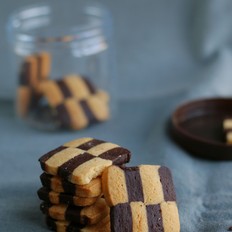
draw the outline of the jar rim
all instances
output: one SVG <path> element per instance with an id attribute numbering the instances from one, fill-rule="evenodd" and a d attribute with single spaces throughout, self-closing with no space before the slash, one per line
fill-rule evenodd
<path id="1" fill-rule="evenodd" d="M 91 1 L 85 1 L 83 2 L 78 0 L 78 4 L 80 4 L 80 8 L 85 15 L 91 17 L 93 17 L 97 20 L 92 20 L 91 23 L 86 23 L 82 25 L 76 25 L 66 29 L 65 33 L 58 34 L 50 36 L 39 36 L 34 34 L 30 31 L 26 31 L 19 27 L 22 20 L 29 20 L 33 17 L 40 16 L 50 16 L 53 9 L 53 3 L 48 2 L 33 4 L 23 7 L 13 12 L 9 18 L 7 26 L 8 34 L 12 38 L 9 38 L 10 41 L 15 40 L 22 42 L 34 43 L 34 42 L 43 44 L 46 43 L 65 43 L 99 36 L 104 34 L 106 38 L 108 33 L 111 33 L 109 24 L 111 24 L 111 19 L 109 11 L 104 5 Z M 57 8 L 57 4 L 62 6 L 63 2 L 55 3 Z M 49 26 L 52 28 L 52 25 Z"/>

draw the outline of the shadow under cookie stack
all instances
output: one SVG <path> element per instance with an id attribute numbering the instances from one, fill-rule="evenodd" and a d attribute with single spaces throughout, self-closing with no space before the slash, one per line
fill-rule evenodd
<path id="1" fill-rule="evenodd" d="M 170 170 L 166 167 L 155 165 L 140 165 L 136 167 L 127 167 L 124 165 L 130 161 L 131 154 L 129 150 L 113 143 L 91 138 L 82 138 L 66 143 L 42 156 L 39 160 L 44 173 L 40 176 L 43 187 L 38 190 L 38 195 L 42 202 L 40 207 L 41 211 L 45 214 L 47 226 L 52 230 L 59 232 L 160 232 L 180 232 L 180 225 L 176 198 L 172 176 Z"/>

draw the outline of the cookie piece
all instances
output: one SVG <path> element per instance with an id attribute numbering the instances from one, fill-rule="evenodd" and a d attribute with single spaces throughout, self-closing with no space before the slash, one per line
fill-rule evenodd
<path id="1" fill-rule="evenodd" d="M 96 178 L 92 180 L 89 184 L 85 185 L 76 185 L 69 182 L 65 181 L 60 178 L 56 176 L 48 175 L 50 174 L 43 173 L 40 177 L 42 185 L 48 189 L 50 189 L 56 192 L 62 193 L 66 193 L 74 195 L 81 197 L 97 197 L 101 195 L 102 194 L 101 185 L 101 178 Z"/>
<path id="2" fill-rule="evenodd" d="M 32 105 L 36 105 L 34 101 L 39 99 L 40 96 L 38 95 L 37 90 L 40 81 L 48 78 L 50 70 L 48 67 L 50 64 L 50 57 L 49 53 L 45 52 L 41 52 L 43 53 L 33 54 L 31 55 L 26 57 L 22 64 L 19 77 L 19 86 L 17 92 L 17 112 L 19 116 L 24 117 L 28 115 L 29 109 Z"/>
<path id="3" fill-rule="evenodd" d="M 43 52 L 39 53 L 36 53 L 26 57 L 22 65 L 22 68 L 20 74 L 19 85 L 21 85 L 25 86 L 25 85 L 29 86 L 33 88 L 33 90 L 37 90 L 40 81 L 48 79 L 50 72 L 51 61 L 50 54 L 47 52 Z"/>
<path id="4" fill-rule="evenodd" d="M 64 204 L 54 205 L 49 204 L 45 202 L 41 203 L 41 204 L 40 208 L 43 213 L 52 218 L 56 220 L 65 220 L 74 222 L 78 224 L 85 225 L 90 225 L 98 223 L 100 221 L 108 215 L 109 215 L 109 208 L 106 204 L 105 200 L 103 198 L 99 198 L 97 202 L 94 204 L 90 206 L 85 207 L 81 207 Z"/>
<path id="5" fill-rule="evenodd" d="M 71 94 L 67 88 L 63 80 L 57 81 L 52 80 L 48 80 L 40 83 L 38 89 L 41 95 L 42 95 L 46 98 L 49 103 L 49 105 L 53 106 L 53 107 L 58 105 L 58 104 L 62 103 L 65 97 L 71 97 Z"/>
<path id="6" fill-rule="evenodd" d="M 175 202 L 163 202 L 159 204 L 155 204 L 147 205 L 142 202 L 133 202 L 129 203 L 124 203 L 113 206 L 110 210 L 110 214 L 111 232 L 144 232 L 156 231 L 169 232 L 180 232 L 180 225 L 178 211 L 177 207 Z"/>
<path id="7" fill-rule="evenodd" d="M 88 206 L 95 203 L 98 199 L 100 197 L 82 197 L 71 195 L 64 193 L 59 193 L 52 191 L 47 190 L 46 188 L 42 187 L 37 192 L 38 195 L 41 200 L 52 203 L 53 204 L 60 204 L 64 203 L 65 204 L 69 204 L 77 206 Z"/>
<path id="8" fill-rule="evenodd" d="M 29 112 L 29 110 L 31 103 L 32 95 L 32 91 L 30 87 L 26 86 L 19 86 L 17 90 L 17 100 L 16 104 L 17 108 L 17 115 L 18 115 L 23 118 L 27 116 Z"/>
<path id="9" fill-rule="evenodd" d="M 24 85 L 30 86 L 33 88 L 35 88 L 37 86 L 38 82 L 38 76 L 37 78 L 38 72 L 38 68 L 37 56 L 33 54 L 34 55 L 27 56 L 23 62 L 22 67 L 21 65 L 21 70 L 19 80 L 19 85 Z"/>
<path id="10" fill-rule="evenodd" d="M 51 70 L 51 55 L 47 52 L 43 51 L 43 52 L 38 53 L 36 57 L 37 57 L 38 67 L 38 74 L 37 72 L 38 78 L 37 76 L 38 81 L 48 80 L 47 79 L 49 78 Z M 36 87 L 36 88 L 38 87 L 38 83 Z"/>
<path id="11" fill-rule="evenodd" d="M 64 127 L 70 128 L 75 130 L 79 130 L 84 128 L 92 124 L 105 121 L 109 119 L 110 115 L 109 107 L 106 101 L 104 101 L 96 95 L 92 95 L 87 98 L 88 99 L 81 100 L 77 100 L 74 98 L 70 98 L 65 100 L 60 104 L 56 106 L 56 108 L 59 120 L 60 120 Z"/>
<path id="12" fill-rule="evenodd" d="M 97 90 L 93 83 L 87 78 L 86 77 L 82 77 L 78 75 L 69 75 L 64 78 L 64 81 L 72 94 L 73 97 L 79 100 L 87 98 L 89 95 L 96 94 Z"/>
<path id="13" fill-rule="evenodd" d="M 226 118 L 228 119 L 224 119 L 223 123 L 223 127 L 226 138 L 226 142 L 229 144 L 232 144 L 232 118 Z"/>
<path id="14" fill-rule="evenodd" d="M 102 90 L 98 90 L 95 94 L 95 96 L 96 96 L 103 101 L 107 103 L 109 103 L 110 99 L 110 97 L 108 93 L 106 91 Z"/>
<path id="15" fill-rule="evenodd" d="M 82 226 L 68 221 L 58 221 L 48 217 L 47 216 L 46 221 L 48 228 L 54 231 L 61 232 L 110 232 L 110 220 L 108 215 L 107 217 L 106 217 L 97 223 L 93 225 Z"/>
<path id="16" fill-rule="evenodd" d="M 93 95 L 97 92 L 96 89 L 90 81 L 85 78 L 75 75 L 70 75 L 58 80 L 49 80 L 41 82 L 39 86 L 39 89 L 42 95 L 46 97 L 48 101 L 51 106 L 55 107 L 63 103 L 65 99 L 70 98 L 72 98 L 78 100 L 83 100 L 87 98 L 91 95 Z"/>
<path id="17" fill-rule="evenodd" d="M 62 126 L 70 129 L 79 130 L 84 128 L 93 123 L 100 122 L 104 121 L 108 119 L 110 115 L 108 103 L 109 102 L 109 98 L 108 94 L 104 91 L 100 90 L 98 91 L 88 79 L 86 78 L 75 75 L 70 75 L 60 80 L 49 80 L 41 82 L 39 86 L 39 90 L 41 94 L 46 98 L 50 106 L 56 109 L 58 118 L 62 124 Z"/>
<path id="18" fill-rule="evenodd" d="M 164 201 L 176 201 L 176 197 L 173 183 L 171 173 L 168 168 L 162 166 L 148 165 L 141 165 L 137 167 L 124 167 L 112 166 L 108 168 L 103 172 L 102 179 L 102 188 L 104 196 L 109 206 L 113 206 L 122 203 L 137 201 L 145 202 L 143 203 L 148 204 L 158 204 Z"/>
<path id="19" fill-rule="evenodd" d="M 35 84 L 36 80 L 37 64 L 35 56 L 28 56 L 23 63 L 21 67 L 19 78 L 19 85 L 17 91 L 17 114 L 21 117 L 26 117 L 29 111 L 29 109 L 31 105 L 33 93 L 33 88 Z"/>
<path id="20" fill-rule="evenodd" d="M 130 151 L 116 144 L 95 139 L 91 138 L 82 138 L 67 143 L 51 151 L 44 155 L 39 159 L 42 169 L 46 172 L 52 175 L 57 175 L 63 179 L 72 183 L 80 185 L 84 185 L 90 183 L 91 180 L 101 175 L 105 168 L 111 166 L 112 164 L 121 165 L 125 163 L 129 162 L 131 154 Z"/>

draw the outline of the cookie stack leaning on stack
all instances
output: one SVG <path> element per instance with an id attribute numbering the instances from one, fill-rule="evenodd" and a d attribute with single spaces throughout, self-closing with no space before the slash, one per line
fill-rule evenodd
<path id="1" fill-rule="evenodd" d="M 38 196 L 42 201 L 40 209 L 46 216 L 46 220 L 48 227 L 52 230 L 60 232 L 72 231 L 105 232 L 110 231 L 110 221 L 109 208 L 103 196 L 102 190 L 101 177 L 103 171 L 108 167 L 115 165 L 122 165 L 130 161 L 130 151 L 115 144 L 91 138 L 82 138 L 66 143 L 42 156 L 39 160 L 44 173 L 40 176 L 43 187 L 38 190 Z"/>

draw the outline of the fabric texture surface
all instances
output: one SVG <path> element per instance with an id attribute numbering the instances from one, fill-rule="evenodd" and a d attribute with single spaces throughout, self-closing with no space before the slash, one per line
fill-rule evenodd
<path id="1" fill-rule="evenodd" d="M 123 11 L 115 10 L 123 6 L 110 0 L 110 3 L 118 29 L 116 33 L 118 46 L 124 43 L 124 47 L 119 47 L 118 51 L 119 61 L 119 72 L 125 76 L 125 80 L 120 80 L 122 96 L 118 103 L 118 111 L 109 122 L 103 123 L 78 132 L 63 131 L 59 132 L 53 132 L 37 131 L 16 120 L 12 105 L 5 101 L 0 101 L 0 171 L 0 231 L 30 231 L 37 232 L 48 231 L 45 225 L 44 218 L 39 209 L 39 202 L 36 192 L 40 185 L 39 176 L 42 172 L 39 165 L 38 159 L 41 155 L 67 141 L 80 137 L 87 136 L 114 142 L 131 150 L 133 155 L 130 165 L 145 164 L 157 164 L 164 165 L 170 168 L 173 174 L 180 216 L 182 232 L 220 232 L 227 231 L 232 224 L 232 162 L 217 162 L 202 160 L 193 157 L 173 143 L 166 132 L 167 123 L 173 110 L 180 104 L 189 100 L 216 96 L 231 97 L 232 89 L 232 55 L 231 46 L 232 2 L 228 0 L 180 1 L 156 1 L 151 2 L 147 0 L 121 3 L 124 7 Z M 153 72 L 153 62 L 156 75 L 153 82 L 154 88 L 154 96 L 146 93 L 146 88 L 140 84 L 139 75 L 143 77 L 142 81 Z M 159 14 L 152 18 L 152 9 L 166 10 L 175 3 L 175 12 L 170 10 L 170 16 Z M 130 43 L 132 31 L 128 31 L 128 27 L 133 25 L 132 21 L 139 24 L 138 37 Z M 140 28 L 151 20 L 164 20 L 166 17 L 166 21 L 154 22 L 152 33 L 150 28 Z M 126 20 L 126 15 L 132 3 L 135 8 L 130 19 Z M 170 17 L 179 20 L 180 28 L 176 26 L 172 29 Z M 158 24 L 169 27 L 163 30 L 164 35 L 157 34 Z M 156 76 L 164 85 L 170 85 L 160 92 Z M 180 42 L 176 34 L 184 36 L 183 31 L 186 31 L 186 38 Z M 142 19 L 136 15 L 146 17 L 146 11 L 142 8 L 143 4 L 147 10 L 147 16 L 151 19 Z M 149 33 L 146 43 L 142 45 L 145 33 Z M 137 94 L 138 87 L 145 94 Z M 183 26 L 183 18 L 189 19 Z M 188 12 L 178 16 L 179 11 Z M 125 25 L 118 26 L 125 20 Z M 179 77 L 171 80 L 170 76 Z M 154 41 L 148 39 L 154 36 Z M 157 51 L 158 55 L 151 56 Z M 132 78 L 137 78 L 134 83 Z M 153 42 L 157 42 L 153 48 Z M 144 20 L 145 24 L 139 21 Z M 177 88 L 180 83 L 181 88 Z M 181 80 L 185 83 L 183 86 Z"/>

